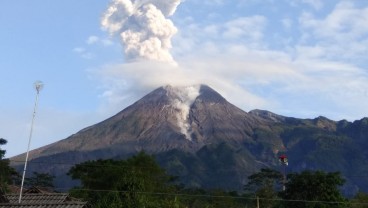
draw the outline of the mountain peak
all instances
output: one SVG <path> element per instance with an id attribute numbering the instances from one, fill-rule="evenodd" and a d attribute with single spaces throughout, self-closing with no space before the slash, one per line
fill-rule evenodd
<path id="1" fill-rule="evenodd" d="M 170 98 L 168 99 L 176 100 L 176 99 L 183 103 L 185 103 L 189 104 L 193 103 L 195 99 L 199 96 L 200 92 L 200 85 L 182 86 L 177 86 L 167 85 L 161 88 L 166 91 L 166 95 Z"/>
<path id="2" fill-rule="evenodd" d="M 160 87 L 143 97 L 138 103 L 146 104 L 150 103 L 151 104 L 157 104 L 157 102 L 164 102 L 168 105 L 173 104 L 178 104 L 182 105 L 183 104 L 190 107 L 194 103 L 196 99 L 200 99 L 201 101 L 215 103 L 221 103 L 226 102 L 226 99 L 224 98 L 217 92 L 210 87 L 206 85 L 200 84 L 202 85 L 175 86 L 171 85 L 167 85 Z"/>
<path id="3" fill-rule="evenodd" d="M 204 101 L 215 103 L 221 103 L 226 102 L 226 99 L 224 98 L 217 92 L 210 87 L 206 85 L 201 85 L 200 88 L 200 94 L 199 99 L 203 100 Z"/>

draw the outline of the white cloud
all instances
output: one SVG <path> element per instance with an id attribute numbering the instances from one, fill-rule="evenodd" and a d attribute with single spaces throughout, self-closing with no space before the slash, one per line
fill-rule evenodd
<path id="1" fill-rule="evenodd" d="M 241 17 L 237 18 L 221 23 L 215 23 L 207 25 L 201 25 L 194 23 L 186 23 L 187 25 L 184 30 L 181 31 L 181 34 L 177 35 L 180 38 L 183 38 L 179 36 L 183 35 L 187 37 L 184 38 L 189 38 L 204 41 L 208 40 L 231 41 L 235 41 L 260 42 L 263 36 L 264 29 L 267 23 L 267 20 L 264 16 L 256 15 L 255 16 L 245 17 Z"/>
<path id="2" fill-rule="evenodd" d="M 267 24 L 267 20 L 264 16 L 257 15 L 253 16 L 236 18 L 225 22 L 220 22 L 204 25 L 199 24 L 190 19 L 187 21 L 182 22 L 182 27 L 176 36 L 174 36 L 173 40 L 175 47 L 172 49 L 174 56 L 181 56 L 201 48 L 205 45 L 207 50 L 213 50 L 222 49 L 221 45 L 226 42 L 230 42 L 236 45 L 245 45 L 254 48 L 263 47 L 264 30 Z"/>
<path id="3" fill-rule="evenodd" d="M 88 52 L 85 48 L 79 47 L 77 47 L 72 50 L 79 55 L 81 55 L 79 56 L 85 59 L 92 59 L 94 56 L 94 54 L 90 52 Z"/>
<path id="4" fill-rule="evenodd" d="M 226 38 L 233 39 L 248 38 L 248 39 L 257 41 L 261 39 L 263 36 L 263 30 L 267 21 L 265 17 L 257 15 L 258 16 L 247 17 L 243 17 L 232 20 L 225 23 L 223 27 L 223 36 Z"/>
<path id="5" fill-rule="evenodd" d="M 225 3 L 225 0 L 205 0 L 202 2 L 208 5 L 213 5 L 217 6 L 222 5 Z"/>
<path id="6" fill-rule="evenodd" d="M 107 66 L 98 73 L 98 77 L 104 77 L 104 83 L 106 90 L 103 95 L 108 101 L 111 109 L 117 109 L 111 106 L 121 106 L 125 99 L 129 99 L 129 94 L 136 94 L 135 91 L 143 92 L 147 92 L 157 87 L 168 84 L 177 85 L 208 84 L 232 102 L 240 106 L 246 110 L 251 110 L 255 108 L 266 108 L 276 103 L 272 101 L 267 103 L 265 99 L 254 94 L 246 88 L 255 84 L 271 85 L 275 83 L 290 82 L 297 81 L 304 77 L 292 70 L 291 65 L 285 62 L 288 58 L 284 54 L 275 52 L 266 53 L 261 51 L 253 52 L 244 47 L 230 46 L 225 50 L 220 50 L 216 49 L 216 53 L 202 46 L 202 50 L 187 56 L 178 58 L 178 62 L 179 66 L 174 66 L 152 62 L 145 62 L 124 64 L 111 66 Z M 273 58 L 273 61 L 268 60 Z"/>
<path id="7" fill-rule="evenodd" d="M 302 0 L 302 2 L 308 4 L 314 8 L 314 9 L 318 10 L 322 9 L 323 5 L 324 5 L 322 0 Z"/>
<path id="8" fill-rule="evenodd" d="M 72 51 L 78 54 L 84 59 L 92 59 L 96 57 L 96 55 L 101 49 L 101 47 L 105 48 L 106 47 L 110 47 L 114 45 L 115 43 L 111 40 L 109 38 L 105 38 L 92 35 L 88 37 L 85 42 L 86 45 L 83 47 L 75 47 Z M 97 48 L 97 52 L 96 51 Z"/>
<path id="9" fill-rule="evenodd" d="M 95 36 L 92 36 L 88 37 L 88 39 L 86 41 L 87 44 L 90 45 L 95 43 L 99 41 L 100 40 L 99 37 Z"/>
<path id="10" fill-rule="evenodd" d="M 304 8 L 307 5 L 311 7 L 315 10 L 322 10 L 324 6 L 325 3 L 327 3 L 323 1 L 325 0 L 287 0 L 286 2 L 291 6 L 295 8 L 300 7 Z"/>
<path id="11" fill-rule="evenodd" d="M 90 45 L 99 44 L 103 46 L 112 46 L 114 43 L 111 39 L 107 38 L 100 37 L 92 35 L 93 36 L 89 36 L 86 41 L 86 44 Z"/>
<path id="12" fill-rule="evenodd" d="M 359 43 L 365 43 L 368 39 L 368 7 L 364 8 L 357 8 L 350 2 L 342 2 L 337 4 L 333 11 L 323 19 L 318 19 L 309 13 L 305 13 L 301 16 L 300 21 L 301 25 L 304 30 L 304 33 L 309 33 L 309 35 L 305 36 L 307 41 L 314 41 L 325 46 L 328 53 L 340 56 L 347 53 L 350 55 L 358 55 L 362 53 L 366 53 L 368 48 Z"/>
<path id="13" fill-rule="evenodd" d="M 81 53 L 85 52 L 85 48 L 79 47 L 77 47 L 72 50 L 77 53 Z"/>
<path id="14" fill-rule="evenodd" d="M 353 39 L 359 38 L 366 35 L 368 30 L 368 8 L 355 8 L 354 4 L 350 2 L 342 2 L 337 4 L 333 11 L 324 19 L 319 19 L 315 18 L 312 14 L 305 13 L 300 20 L 303 27 L 308 29 L 312 29 L 314 35 L 320 38 L 331 38 L 336 41 L 348 40 Z"/>
<path id="15" fill-rule="evenodd" d="M 102 39 L 101 41 L 104 46 L 110 46 L 114 44 L 113 41 L 112 41 L 108 39 Z"/>
<path id="16" fill-rule="evenodd" d="M 81 57 L 85 59 L 93 59 L 94 58 L 94 54 L 89 52 L 81 54 Z"/>
<path id="17" fill-rule="evenodd" d="M 292 25 L 293 22 L 292 19 L 288 18 L 283 18 L 281 21 L 282 24 L 285 29 L 290 29 Z"/>
<path id="18" fill-rule="evenodd" d="M 204 0 L 200 1 L 194 0 L 186 0 L 183 2 L 192 1 L 190 2 L 196 5 L 196 6 L 201 5 L 205 5 L 206 7 L 213 6 L 220 6 L 225 4 L 226 0 Z"/>

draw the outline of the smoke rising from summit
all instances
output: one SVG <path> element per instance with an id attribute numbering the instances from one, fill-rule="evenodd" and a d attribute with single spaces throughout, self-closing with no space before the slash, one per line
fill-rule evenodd
<path id="1" fill-rule="evenodd" d="M 177 29 L 168 17 L 174 14 L 178 5 L 181 3 L 181 0 L 112 0 L 108 8 L 102 16 L 101 25 L 105 29 L 112 35 L 118 35 L 124 48 L 125 58 L 129 61 L 135 61 L 140 59 L 167 62 L 174 62 L 173 58 L 169 51 L 172 46 L 171 41 L 172 36 L 177 32 Z"/>

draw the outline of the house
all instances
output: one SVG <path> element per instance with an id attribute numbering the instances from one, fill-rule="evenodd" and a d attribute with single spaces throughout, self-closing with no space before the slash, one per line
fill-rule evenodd
<path id="1" fill-rule="evenodd" d="M 52 193 L 43 191 L 35 187 L 31 187 L 33 188 L 26 190 L 22 195 L 22 199 L 20 204 L 19 201 L 19 194 L 7 194 L 0 196 L 0 201 L 3 197 L 4 200 L 0 202 L 0 208 L 87 208 L 87 202 L 84 202 L 71 198 L 68 193 Z"/>

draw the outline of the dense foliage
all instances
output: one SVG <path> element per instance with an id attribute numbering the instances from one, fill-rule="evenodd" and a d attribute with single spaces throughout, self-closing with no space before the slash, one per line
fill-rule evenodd
<path id="1" fill-rule="evenodd" d="M 12 177 L 18 174 L 16 172 L 12 167 L 9 166 L 9 160 L 4 158 L 6 157 L 5 156 L 6 150 L 1 149 L 1 145 L 5 145 L 7 142 L 5 139 L 1 138 L 0 139 L 0 192 L 5 192 L 7 191 L 7 187 L 12 181 Z"/>
<path id="2" fill-rule="evenodd" d="M 253 174 L 252 175 L 248 177 L 249 181 L 244 187 L 245 191 L 250 194 L 254 194 L 258 197 L 262 199 L 268 199 L 266 200 L 261 200 L 260 205 L 262 207 L 272 207 L 276 205 L 278 201 L 279 197 L 278 196 L 282 186 L 283 180 L 283 176 L 280 172 L 270 169 L 261 169 L 260 172 Z"/>
<path id="3" fill-rule="evenodd" d="M 287 207 L 304 208 L 317 208 L 340 207 L 346 207 L 346 201 L 342 195 L 339 190 L 339 186 L 343 185 L 345 181 L 338 172 L 332 173 L 327 173 L 320 171 L 305 171 L 300 173 L 293 173 L 288 175 L 289 180 L 286 185 L 286 190 L 282 193 L 283 199 L 287 200 L 286 203 Z"/>
<path id="4" fill-rule="evenodd" d="M 239 198 L 236 192 L 229 193 L 221 190 L 215 190 L 208 192 L 202 189 L 186 189 L 182 186 L 175 183 L 175 177 L 169 176 L 165 172 L 155 161 L 153 157 L 142 152 L 126 160 L 101 160 L 84 162 L 75 166 L 69 171 L 69 175 L 74 179 L 79 179 L 82 185 L 71 190 L 71 195 L 89 201 L 93 207 L 130 207 L 135 208 L 146 207 L 178 208 L 191 207 L 195 208 L 212 207 L 239 207 L 243 199 Z"/>
<path id="5" fill-rule="evenodd" d="M 177 183 L 174 177 L 168 175 L 155 161 L 153 157 L 142 152 L 126 160 L 101 160 L 84 162 L 73 167 L 69 172 L 70 177 L 81 180 L 81 186 L 71 190 L 72 196 L 89 201 L 93 207 L 116 207 L 129 208 L 152 207 L 183 208 L 187 207 L 194 208 L 222 208 L 243 207 L 254 208 L 258 206 L 264 208 L 318 208 L 341 207 L 362 207 L 359 205 L 366 205 L 367 196 L 361 193 L 349 201 L 342 196 L 338 188 L 344 184 L 344 180 L 338 172 L 328 173 L 321 171 L 306 171 L 299 173 L 292 173 L 288 175 L 285 192 L 282 190 L 283 176 L 280 172 L 270 169 L 262 169 L 258 172 L 248 177 L 248 182 L 244 187 L 244 191 L 241 195 L 237 192 L 228 192 L 220 189 L 210 190 L 195 188 L 187 188 Z"/>
<path id="6" fill-rule="evenodd" d="M 52 189 L 54 187 L 53 182 L 53 181 L 55 177 L 51 175 L 48 173 L 43 173 L 33 172 L 33 175 L 30 177 L 25 178 L 25 183 L 24 183 L 26 187 L 33 187 L 48 188 Z"/>
<path id="7" fill-rule="evenodd" d="M 368 194 L 362 192 L 358 192 L 358 193 L 351 201 L 351 208 L 366 208 L 368 205 Z"/>
<path id="8" fill-rule="evenodd" d="M 175 207 L 176 202 L 176 198 L 170 194 L 174 191 L 170 183 L 172 178 L 166 174 L 164 170 L 160 168 L 152 157 L 142 152 L 126 160 L 99 160 L 86 162 L 75 166 L 67 173 L 74 179 L 79 179 L 82 186 L 71 191 L 72 196 L 81 197 L 92 203 L 94 207 Z"/>

